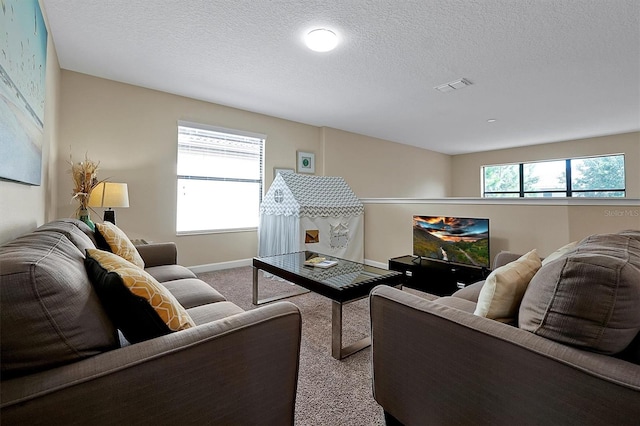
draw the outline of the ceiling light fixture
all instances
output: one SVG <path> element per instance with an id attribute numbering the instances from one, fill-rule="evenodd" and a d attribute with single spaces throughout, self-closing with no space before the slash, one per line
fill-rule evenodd
<path id="1" fill-rule="evenodd" d="M 334 32 L 323 28 L 315 29 L 306 34 L 305 40 L 308 47 L 310 49 L 317 52 L 325 52 L 333 50 L 337 45 L 338 41 L 338 37 Z"/>
<path id="2" fill-rule="evenodd" d="M 487 122 L 489 123 L 493 123 L 497 121 L 497 119 L 495 119 L 491 118 L 493 119 L 488 119 Z"/>

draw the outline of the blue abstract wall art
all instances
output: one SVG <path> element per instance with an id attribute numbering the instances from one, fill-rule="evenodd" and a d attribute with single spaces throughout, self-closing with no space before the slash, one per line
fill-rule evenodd
<path id="1" fill-rule="evenodd" d="M 39 5 L 38 0 L 0 0 L 0 166 L 0 179 L 9 180 L 34 185 L 41 185 L 43 123 L 44 119 L 47 32 Z"/>

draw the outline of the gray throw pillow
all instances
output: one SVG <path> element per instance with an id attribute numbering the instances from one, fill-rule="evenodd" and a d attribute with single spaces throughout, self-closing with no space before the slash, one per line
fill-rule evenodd
<path id="1" fill-rule="evenodd" d="M 118 347 L 116 330 L 104 311 L 87 275 L 84 265 L 84 254 L 61 233 L 43 229 L 14 240 L 0 247 L 0 349 L 2 380 L 80 360 Z"/>
<path id="2" fill-rule="evenodd" d="M 59 219 L 42 225 L 35 230 L 35 232 L 40 232 L 47 231 L 60 233 L 66 237 L 79 249 L 81 253 L 84 253 L 86 249 L 95 248 L 95 239 L 91 239 L 89 235 L 79 226 L 81 225 L 91 232 L 87 225 L 78 220 L 72 219 Z"/>
<path id="3" fill-rule="evenodd" d="M 532 279 L 523 298 L 519 312 L 519 327 L 544 337 L 563 343 L 606 354 L 614 354 L 622 351 L 629 345 L 640 330 L 640 241 L 628 235 L 604 234 L 587 237 L 577 245 L 575 249 L 563 256 L 543 266 Z"/>

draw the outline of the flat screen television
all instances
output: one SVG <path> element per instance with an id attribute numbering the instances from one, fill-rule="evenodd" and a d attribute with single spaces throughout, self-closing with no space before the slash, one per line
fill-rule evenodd
<path id="1" fill-rule="evenodd" d="M 489 268 L 490 257 L 489 244 L 489 219 L 415 215 L 413 215 L 413 255 L 421 259 L 427 259 L 481 268 Z"/>

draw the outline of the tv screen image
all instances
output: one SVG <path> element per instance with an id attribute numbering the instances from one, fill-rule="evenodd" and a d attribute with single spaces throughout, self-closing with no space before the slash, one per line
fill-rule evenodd
<path id="1" fill-rule="evenodd" d="M 478 267 L 488 268 L 490 260 L 489 247 L 489 219 L 477 218 L 467 218 L 436 216 L 413 215 L 413 255 L 422 258 Z"/>

